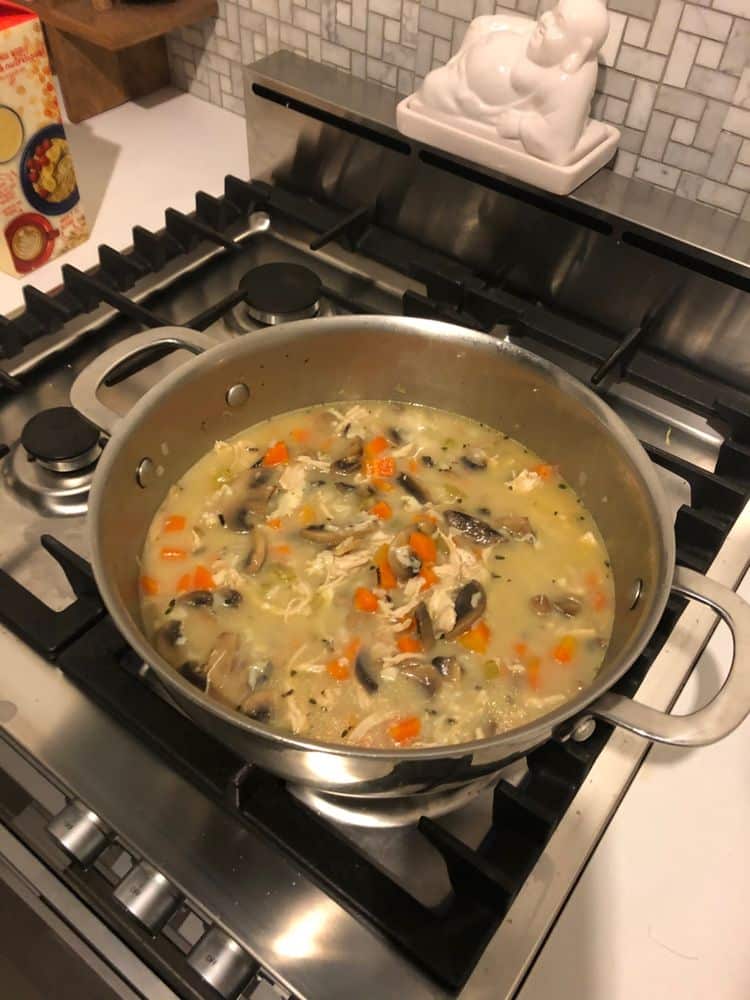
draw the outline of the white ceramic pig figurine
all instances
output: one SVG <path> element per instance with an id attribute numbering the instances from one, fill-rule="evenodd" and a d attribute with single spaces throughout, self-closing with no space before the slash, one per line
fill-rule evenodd
<path id="1" fill-rule="evenodd" d="M 472 21 L 460 49 L 445 66 L 428 73 L 420 90 L 400 103 L 397 113 L 399 127 L 404 133 L 558 193 L 567 193 L 612 157 L 620 133 L 611 126 L 588 118 L 597 75 L 597 55 L 607 36 L 610 22 L 604 0 L 560 0 L 536 22 L 520 15 L 506 14 L 481 16 Z"/>

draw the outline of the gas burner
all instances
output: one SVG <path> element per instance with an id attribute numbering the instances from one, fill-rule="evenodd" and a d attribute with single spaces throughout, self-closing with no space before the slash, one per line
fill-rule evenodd
<path id="1" fill-rule="evenodd" d="M 317 316 L 319 310 L 323 284 L 315 272 L 302 265 L 284 262 L 272 262 L 255 267 L 244 275 L 239 284 L 240 289 L 245 290 L 245 306 L 248 313 L 254 320 L 269 325 L 276 325 L 284 322 Z"/>
<path id="2" fill-rule="evenodd" d="M 101 451 L 99 431 L 71 407 L 57 407 L 42 411 L 27 422 L 18 441 L 13 447 L 5 463 L 3 476 L 8 487 L 25 503 L 33 507 L 46 516 L 73 516 L 85 513 L 95 465 Z"/>
<path id="3" fill-rule="evenodd" d="M 49 472 L 58 473 L 80 472 L 94 464 L 101 453 L 100 432 L 72 407 L 62 406 L 41 411 L 28 421 L 22 431 L 20 442 L 30 460 L 37 463 Z"/>

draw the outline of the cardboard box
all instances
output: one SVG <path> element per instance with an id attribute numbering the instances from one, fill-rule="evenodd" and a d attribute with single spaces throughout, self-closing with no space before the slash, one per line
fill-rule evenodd
<path id="1" fill-rule="evenodd" d="M 0 269 L 17 276 L 22 276 L 85 240 L 89 234 L 79 195 L 73 163 L 61 118 L 42 29 L 39 18 L 26 8 L 0 0 Z"/>

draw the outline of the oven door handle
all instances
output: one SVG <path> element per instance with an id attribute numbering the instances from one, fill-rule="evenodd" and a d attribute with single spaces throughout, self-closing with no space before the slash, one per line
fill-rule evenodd
<path id="1" fill-rule="evenodd" d="M 671 588 L 677 593 L 711 607 L 730 628 L 734 646 L 732 660 L 726 680 L 710 702 L 703 707 L 687 715 L 671 715 L 611 692 L 604 694 L 591 705 L 587 713 L 638 734 L 652 741 L 678 746 L 691 747 L 711 744 L 727 736 L 741 724 L 750 712 L 750 605 L 731 589 L 693 570 L 677 566 Z"/>
<path id="2" fill-rule="evenodd" d="M 164 347 L 175 349 L 183 348 L 194 354 L 200 354 L 218 343 L 207 335 L 187 328 L 174 326 L 154 328 L 132 336 L 107 349 L 93 361 L 77 376 L 70 390 L 71 405 L 88 420 L 110 436 L 122 416 L 103 402 L 98 394 L 103 384 L 120 370 L 122 380 L 152 362 L 145 356 L 152 355 L 155 348 Z M 168 351 L 159 351 L 159 357 L 163 356 Z M 144 363 L 138 364 L 139 358 Z"/>

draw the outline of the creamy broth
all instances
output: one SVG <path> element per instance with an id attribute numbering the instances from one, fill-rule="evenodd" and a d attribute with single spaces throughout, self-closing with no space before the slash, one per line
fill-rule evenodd
<path id="1" fill-rule="evenodd" d="M 170 490 L 151 524 L 141 560 L 142 613 L 146 631 L 160 653 L 188 680 L 218 700 L 275 729 L 318 740 L 368 747 L 414 747 L 464 742 L 501 733 L 551 711 L 590 684 L 602 663 L 613 623 L 614 591 L 606 549 L 592 516 L 556 468 L 505 434 L 459 415 L 419 406 L 378 401 L 318 406 L 277 416 L 214 446 Z"/>

